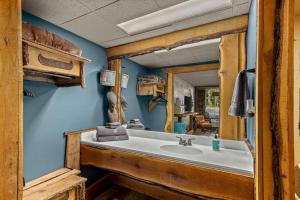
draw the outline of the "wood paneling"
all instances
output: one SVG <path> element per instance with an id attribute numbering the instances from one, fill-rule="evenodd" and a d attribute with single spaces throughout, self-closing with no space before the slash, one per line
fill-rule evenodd
<path id="1" fill-rule="evenodd" d="M 9 1 L 1 1 L 0 12 L 0 94 L 1 92 L 0 99 L 0 199 L 9 200 L 21 199 L 22 195 L 22 175 L 23 171 L 22 164 L 22 153 L 23 149 L 22 145 L 23 117 L 23 77 L 21 51 L 21 0 L 11 0 Z"/>
<path id="2" fill-rule="evenodd" d="M 294 0 L 289 0 L 283 1 L 269 0 L 267 1 L 257 1 L 259 6 L 258 19 L 258 36 L 257 79 L 257 99 L 256 136 L 257 140 L 256 161 L 256 198 L 260 200 L 267 199 L 294 199 L 294 174 L 293 139 L 293 57 L 293 40 Z"/>
<path id="3" fill-rule="evenodd" d="M 197 195 L 220 199 L 242 199 L 240 200 L 254 199 L 254 179 L 251 177 L 241 175 L 213 169 L 206 168 L 177 161 L 144 155 L 136 153 L 117 150 L 91 147 L 87 145 L 81 144 L 81 165 L 90 165 L 109 170 L 118 172 L 147 181 L 148 181 L 172 188 L 179 191 Z"/>
<path id="4" fill-rule="evenodd" d="M 240 140 L 244 139 L 244 129 L 241 129 L 244 127 L 242 119 L 228 115 L 228 111 L 231 104 L 232 97 L 236 78 L 240 70 L 245 67 L 245 50 L 244 46 L 239 43 L 245 43 L 245 33 L 236 33 L 238 34 L 233 34 L 222 36 L 220 47 L 220 68 L 219 72 L 220 80 L 220 128 L 219 130 L 220 138 L 225 139 L 236 140 Z"/>
<path id="5" fill-rule="evenodd" d="M 152 52 L 156 50 L 163 49 L 169 49 L 174 48 L 181 45 L 191 43 L 198 41 L 210 39 L 220 37 L 227 34 L 231 33 L 242 32 L 247 29 L 248 21 L 248 15 L 243 15 L 241 16 L 235 17 L 211 23 L 198 26 L 191 28 L 170 33 L 130 43 L 110 48 L 107 49 L 108 58 L 111 59 L 134 56 Z"/>

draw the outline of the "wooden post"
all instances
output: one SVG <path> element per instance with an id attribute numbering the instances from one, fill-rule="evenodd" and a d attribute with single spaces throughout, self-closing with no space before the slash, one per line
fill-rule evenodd
<path id="1" fill-rule="evenodd" d="M 233 34 L 222 36 L 220 47 L 220 68 L 219 72 L 220 78 L 220 97 L 221 101 L 220 106 L 220 128 L 219 133 L 221 138 L 223 139 L 240 140 L 244 139 L 244 121 L 240 118 L 228 115 L 228 111 L 230 106 L 236 78 L 240 70 L 245 69 L 245 33 L 236 33 L 238 34 Z"/>
<path id="2" fill-rule="evenodd" d="M 117 102 L 116 109 L 118 113 L 118 119 L 120 122 L 121 118 L 121 87 L 122 69 L 122 64 L 121 59 L 115 59 L 113 60 L 109 60 L 109 70 L 111 70 L 116 71 L 116 75 L 115 86 L 113 87 L 113 91 L 117 97 Z"/>
<path id="3" fill-rule="evenodd" d="M 23 114 L 23 74 L 21 56 L 21 0 L 12 0 L 8 1 L 2 0 L 0 8 L 0 94 L 1 92 L 0 99 L 0 199 L 6 200 L 21 199 L 22 197 L 22 189 L 23 179 L 22 173 L 23 169 L 22 164 L 22 148 Z"/>
<path id="4" fill-rule="evenodd" d="M 257 75 L 257 96 L 256 139 L 256 164 L 255 168 L 256 188 L 256 199 L 260 200 L 267 199 L 294 199 L 294 164 L 293 141 L 293 52 L 294 0 L 262 0 L 258 1 L 258 40 Z"/>
<path id="5" fill-rule="evenodd" d="M 173 107 L 174 89 L 174 76 L 173 72 L 168 72 L 167 75 L 167 100 L 168 100 L 166 108 L 167 110 L 167 115 L 165 127 L 165 132 L 169 132 L 169 133 L 173 132 L 174 123 L 173 122 L 173 113 L 174 115 Z"/>

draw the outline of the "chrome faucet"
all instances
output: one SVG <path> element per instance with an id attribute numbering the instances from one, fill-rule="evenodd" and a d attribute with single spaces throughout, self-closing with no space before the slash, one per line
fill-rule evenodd
<path id="1" fill-rule="evenodd" d="M 176 136 L 176 138 L 179 138 L 179 145 L 188 146 L 192 146 L 192 140 L 195 140 L 195 138 L 188 138 L 187 140 L 182 138 L 183 137 Z"/>

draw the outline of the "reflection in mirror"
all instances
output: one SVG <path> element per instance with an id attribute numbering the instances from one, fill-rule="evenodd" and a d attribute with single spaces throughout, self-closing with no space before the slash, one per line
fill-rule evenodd
<path id="1" fill-rule="evenodd" d="M 174 79 L 174 132 L 180 134 L 205 135 L 213 137 L 214 135 L 218 133 L 219 127 L 219 109 L 220 103 L 219 84 L 219 80 L 217 70 L 210 70 L 206 71 L 202 71 L 187 73 L 183 73 L 175 74 Z"/>
<path id="2" fill-rule="evenodd" d="M 156 138 L 155 142 L 151 146 L 157 145 L 161 153 L 170 157 L 195 162 L 215 163 L 212 167 L 223 169 L 225 164 L 228 170 L 249 175 L 253 175 L 253 161 L 247 145 L 243 141 L 245 137 L 244 120 L 238 117 L 229 116 L 228 111 L 231 104 L 233 92 L 235 85 L 235 80 L 239 72 L 245 68 L 245 51 L 243 44 L 245 37 L 244 33 L 225 35 L 220 38 L 208 40 L 180 46 L 169 50 L 158 50 L 150 53 L 122 59 L 122 74 L 129 74 L 127 88 L 122 88 L 122 97 L 127 103 L 124 113 L 126 125 L 130 135 L 135 137 Z M 226 161 L 219 161 L 213 151 L 227 152 L 229 156 Z M 207 155 L 210 159 L 204 160 L 200 155 Z M 141 140 L 139 145 L 148 146 Z M 207 145 L 212 147 L 207 149 Z"/>

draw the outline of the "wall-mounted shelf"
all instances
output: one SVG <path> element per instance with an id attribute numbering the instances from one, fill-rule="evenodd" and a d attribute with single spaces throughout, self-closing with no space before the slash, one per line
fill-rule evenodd
<path id="1" fill-rule="evenodd" d="M 59 86 L 70 86 L 81 85 L 81 87 L 84 87 L 84 64 L 88 63 L 91 61 L 85 58 L 75 55 L 71 54 L 67 52 L 41 44 L 29 41 L 23 39 L 23 49 L 22 47 L 23 55 L 23 61 L 24 79 L 27 80 L 47 82 L 53 83 Z"/>
<path id="2" fill-rule="evenodd" d="M 165 92 L 165 85 L 160 83 L 156 83 L 154 84 L 137 84 L 137 95 L 140 96 L 152 96 L 150 95 L 154 96 L 158 96 L 158 94 L 164 94 Z"/>

